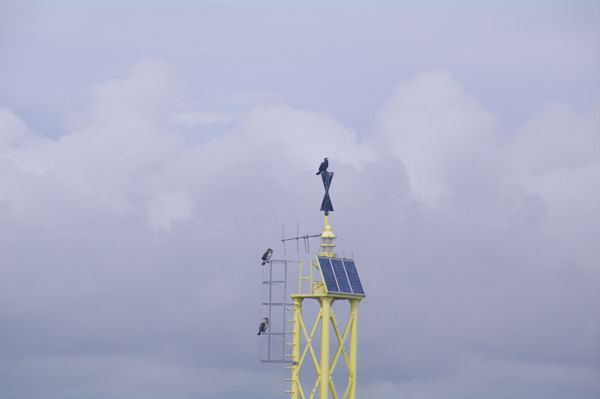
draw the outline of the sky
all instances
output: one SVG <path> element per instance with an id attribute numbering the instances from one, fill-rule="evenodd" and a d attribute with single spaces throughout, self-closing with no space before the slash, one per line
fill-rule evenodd
<path id="1" fill-rule="evenodd" d="M 260 255 L 270 246 L 274 259 L 314 257 L 318 242 L 312 241 L 310 254 L 280 245 L 283 224 L 290 233 L 319 234 L 323 228 L 321 180 L 314 174 L 325 155 L 335 176 L 329 193 L 335 210 L 328 219 L 337 237 L 337 254 L 354 257 L 367 295 L 359 308 L 358 398 L 587 399 L 600 397 L 600 3 L 591 1 L 460 2 L 372 1 L 85 2 L 4 0 L 0 6 L 0 395 L 8 399 L 249 399 L 286 397 L 288 370 L 258 361 L 265 344 L 255 333 L 262 316 Z"/>

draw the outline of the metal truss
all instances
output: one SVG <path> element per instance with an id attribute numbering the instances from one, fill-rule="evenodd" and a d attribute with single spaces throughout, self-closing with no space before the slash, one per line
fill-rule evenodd
<path id="1" fill-rule="evenodd" d="M 357 363 L 356 359 L 358 318 L 358 305 L 361 299 L 342 299 L 349 301 L 351 309 L 348 320 L 342 334 L 332 309 L 332 305 L 337 298 L 329 296 L 315 296 L 293 295 L 294 307 L 294 320 L 292 362 L 291 390 L 287 391 L 293 399 L 314 399 L 318 389 L 319 393 L 318 399 L 328 399 L 330 392 L 333 399 L 340 399 L 332 376 L 341 356 L 343 358 L 348 370 L 348 381 L 342 399 L 356 399 L 356 373 Z M 302 303 L 305 298 L 317 299 L 321 306 L 310 333 L 302 316 Z M 306 361 L 309 353 L 317 377 L 308 396 L 306 396 L 300 380 L 300 372 L 303 366 L 311 363 Z M 332 326 L 338 345 L 330 362 L 330 332 Z M 320 356 L 317 356 L 313 343 L 319 325 L 320 327 Z M 345 344 L 349 338 L 349 348 L 347 352 Z M 302 337 L 304 337 L 304 347 L 301 348 Z"/>

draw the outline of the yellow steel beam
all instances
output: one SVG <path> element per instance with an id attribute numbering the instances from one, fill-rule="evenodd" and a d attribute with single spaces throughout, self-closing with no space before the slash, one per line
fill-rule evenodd
<path id="1" fill-rule="evenodd" d="M 317 377 L 313 386 L 309 399 L 314 399 L 314 396 L 319 385 L 320 381 L 318 377 Z"/>
<path id="2" fill-rule="evenodd" d="M 350 336 L 350 357 L 349 380 L 350 390 L 349 395 L 349 399 L 356 399 L 357 365 L 357 349 L 358 327 L 358 307 L 360 300 L 350 300 L 351 311 L 352 325 Z"/>
<path id="3" fill-rule="evenodd" d="M 333 327 L 339 344 L 330 368 L 332 373 L 335 368 L 339 357 L 339 355 L 343 353 L 346 364 L 349 369 L 350 367 L 350 361 L 344 347 L 344 344 L 350 330 L 351 325 L 353 320 L 351 316 L 346 325 L 345 330 L 342 337 L 340 335 L 339 330 L 337 326 L 337 322 L 332 310 L 331 318 Z"/>
<path id="4" fill-rule="evenodd" d="M 298 366 L 301 367 L 304 362 L 305 357 L 308 349 L 310 351 L 314 366 L 319 375 L 320 369 L 319 364 L 317 360 L 316 355 L 312 347 L 312 339 L 316 331 L 319 321 L 322 317 L 321 312 L 320 312 L 314 325 L 310 337 L 308 334 L 303 320 L 300 315 L 300 322 L 306 341 L 306 346 L 301 357 L 300 361 Z"/>
<path id="5" fill-rule="evenodd" d="M 347 386 L 347 387 L 344 394 L 343 399 L 348 399 L 350 390 L 351 389 L 351 385 L 350 382 Z"/>
<path id="6" fill-rule="evenodd" d="M 300 383 L 298 383 L 298 389 L 301 399 L 306 399 L 305 395 L 303 391 Z"/>
<path id="7" fill-rule="evenodd" d="M 300 390 L 301 390 L 299 378 L 299 369 L 301 337 L 300 328 L 301 330 L 300 321 L 303 298 L 293 298 L 294 306 L 294 317 L 293 336 L 292 359 L 292 378 L 291 399 L 299 399 Z M 302 397 L 304 399 L 303 394 Z"/>
<path id="8" fill-rule="evenodd" d="M 332 393 L 333 399 L 338 399 L 337 392 L 335 388 L 335 386 L 333 382 L 332 376 L 330 374 L 329 379 L 329 387 Z"/>
<path id="9" fill-rule="evenodd" d="M 333 302 L 333 298 L 329 297 L 324 297 L 320 299 L 321 305 L 321 342 L 320 371 L 318 375 L 319 379 L 319 392 L 320 394 L 319 399 L 328 399 L 330 374 L 329 369 L 329 356 L 330 348 L 329 350 L 330 336 L 331 305 Z"/>

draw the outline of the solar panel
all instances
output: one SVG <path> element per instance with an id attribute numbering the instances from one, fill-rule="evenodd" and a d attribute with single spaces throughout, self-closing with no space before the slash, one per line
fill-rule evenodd
<path id="1" fill-rule="evenodd" d="M 318 257 L 319 262 L 323 276 L 328 292 L 339 292 L 339 290 L 334 274 L 331 264 L 330 259 L 325 257 Z"/>
<path id="2" fill-rule="evenodd" d="M 348 280 L 348 278 L 344 269 L 342 261 L 340 259 L 332 258 L 331 260 L 340 291 L 340 292 L 345 293 L 352 294 L 352 292 Z"/>
<path id="3" fill-rule="evenodd" d="M 350 260 L 345 260 L 343 261 L 349 280 L 350 284 L 352 288 L 352 293 L 359 295 L 365 295 L 358 274 L 357 270 L 355 266 L 354 261 Z"/>

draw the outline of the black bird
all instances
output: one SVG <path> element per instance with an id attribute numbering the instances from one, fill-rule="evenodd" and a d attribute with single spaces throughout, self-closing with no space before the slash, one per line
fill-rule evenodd
<path id="1" fill-rule="evenodd" d="M 262 265 L 265 265 L 270 259 L 273 253 L 273 250 L 269 248 L 268 248 L 266 252 L 262 255 Z"/>
<path id="2" fill-rule="evenodd" d="M 326 172 L 326 171 L 328 167 L 328 159 L 329 158 L 325 157 L 323 162 L 320 164 L 318 172 L 317 171 L 316 175 L 320 175 L 322 172 Z"/>
<path id="3" fill-rule="evenodd" d="M 259 329 L 257 335 L 260 335 L 261 333 L 265 333 L 268 327 L 269 323 L 269 319 L 265 317 L 263 322 L 260 323 Z"/>

